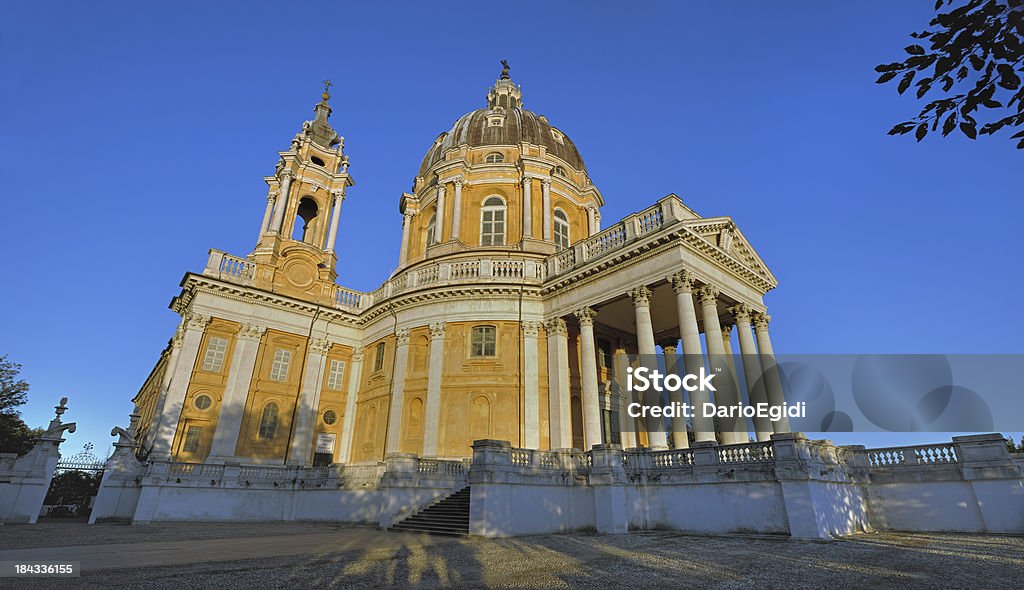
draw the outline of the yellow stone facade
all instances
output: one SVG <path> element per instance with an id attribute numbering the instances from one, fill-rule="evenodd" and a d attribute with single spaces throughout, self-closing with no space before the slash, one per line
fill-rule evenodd
<path id="1" fill-rule="evenodd" d="M 753 313 L 764 313 L 760 298 L 776 282 L 728 218 L 701 219 L 674 195 L 602 232 L 599 211 L 604 202 L 570 139 L 541 116 L 524 109 L 520 89 L 504 76 L 489 91 L 487 106 L 463 116 L 430 147 L 408 193 L 399 196 L 403 245 L 396 270 L 377 291 L 363 292 L 338 286 L 336 243 L 346 191 L 354 187 L 342 138 L 330 127 L 327 91 L 266 180 L 269 190 L 255 249 L 244 259 L 213 250 L 203 273 L 188 273 L 171 305 L 183 321 L 135 400 L 142 454 L 179 461 L 313 464 L 375 462 L 394 452 L 453 458 L 470 456 L 474 439 L 502 439 L 524 448 L 585 448 L 596 442 L 659 446 L 661 439 L 622 415 L 622 354 L 645 352 L 640 307 L 653 325 L 651 338 L 679 337 L 684 325 L 673 304 L 671 275 L 683 272 L 704 284 L 724 285 L 717 313 L 726 318 L 730 305 L 747 305 Z M 715 263 L 715 270 L 687 269 L 687 251 L 708 247 L 700 263 Z M 645 284 L 654 288 L 654 304 L 627 295 Z M 596 319 L 586 332 L 578 310 L 590 305 Z M 596 358 L 586 358 L 584 341 L 592 344 Z M 643 235 L 648 245 L 625 251 Z M 584 377 L 595 371 L 598 391 Z"/>

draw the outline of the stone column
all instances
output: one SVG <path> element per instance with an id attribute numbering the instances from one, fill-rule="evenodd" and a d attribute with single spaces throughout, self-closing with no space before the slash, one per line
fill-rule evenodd
<path id="1" fill-rule="evenodd" d="M 425 410 L 423 456 L 428 457 L 437 457 L 439 435 L 441 404 L 441 386 L 443 381 L 444 347 L 446 322 L 436 322 L 429 325 L 431 337 L 429 350 L 428 380 Z"/>
<path id="2" fill-rule="evenodd" d="M 539 387 L 539 344 L 538 337 L 541 326 L 541 322 L 525 321 L 522 326 L 523 333 L 524 359 L 523 375 L 524 409 L 524 447 L 530 449 L 538 449 L 540 444 Z"/>
<path id="3" fill-rule="evenodd" d="M 550 449 L 570 448 L 572 444 L 571 417 L 571 408 L 569 387 L 568 332 L 566 324 L 561 318 L 554 318 L 545 323 L 548 341 L 549 413 Z"/>
<path id="4" fill-rule="evenodd" d="M 671 419 L 671 425 L 674 448 L 679 449 L 689 448 L 689 444 L 687 432 L 686 418 L 683 416 L 677 416 Z M 666 370 L 666 374 L 678 374 L 678 366 L 679 362 L 677 357 L 676 340 L 664 340 L 659 344 L 662 346 Z M 680 404 L 684 403 L 683 390 L 669 392 L 669 400 L 674 404 Z"/>
<path id="5" fill-rule="evenodd" d="M 234 459 L 240 432 L 244 419 L 244 411 L 257 359 L 261 339 L 266 327 L 255 324 L 243 324 L 237 338 L 231 359 L 224 397 L 222 401 L 210 453 L 207 462 L 224 462 Z"/>
<path id="6" fill-rule="evenodd" d="M 452 225 L 451 238 L 455 240 L 459 239 L 460 229 L 461 207 L 461 200 L 462 190 L 464 182 L 462 178 L 458 177 L 453 180 L 454 188 L 453 214 L 452 219 Z"/>
<path id="7" fill-rule="evenodd" d="M 698 289 L 697 293 L 701 303 L 705 338 L 710 364 L 712 371 L 719 370 L 717 378 L 713 381 L 716 387 L 715 402 L 719 405 L 734 405 L 739 401 L 730 389 L 732 384 L 728 383 L 728 360 L 722 335 L 722 329 L 718 315 L 717 303 L 720 292 L 717 288 L 711 285 L 706 285 Z M 716 420 L 717 430 L 721 433 L 724 444 L 734 444 L 747 441 L 740 438 L 740 433 L 745 432 L 745 428 L 741 429 L 737 419 Z"/>
<path id="8" fill-rule="evenodd" d="M 392 379 L 393 383 L 391 404 L 388 422 L 386 453 L 399 452 L 401 431 L 401 423 L 403 411 L 405 377 L 410 331 L 407 327 L 396 330 L 396 343 L 394 369 Z"/>
<path id="9" fill-rule="evenodd" d="M 601 230 L 601 217 L 599 209 L 595 207 L 594 210 L 594 233 L 599 233 Z"/>
<path id="10" fill-rule="evenodd" d="M 533 237 L 532 218 L 532 178 L 528 176 L 524 176 L 522 180 L 523 186 L 523 236 L 528 238 Z"/>
<path id="11" fill-rule="evenodd" d="M 355 417 L 357 409 L 358 395 L 364 352 L 363 346 L 354 347 L 349 369 L 345 408 L 338 461 L 340 463 L 346 463 L 350 460 L 352 442 L 354 437 Z"/>
<path id="12" fill-rule="evenodd" d="M 740 304 L 730 309 L 735 318 L 739 340 L 742 363 L 750 403 L 755 406 L 761 403 L 768 403 L 765 385 L 762 379 L 761 366 L 758 358 L 750 322 L 751 316 L 751 308 L 744 304 Z M 767 417 L 761 418 L 755 417 L 753 420 L 757 441 L 768 441 L 773 431 L 772 422 Z"/>
<path id="13" fill-rule="evenodd" d="M 407 262 L 409 239 L 409 233 L 413 215 L 411 213 L 407 212 L 403 214 L 402 237 L 400 248 L 400 266 L 404 266 Z"/>
<path id="14" fill-rule="evenodd" d="M 544 240 L 549 242 L 553 240 L 552 231 L 552 215 L 550 197 L 550 179 L 546 178 L 542 180 L 542 195 L 543 217 L 543 232 Z"/>
<path id="15" fill-rule="evenodd" d="M 653 326 L 650 314 L 650 303 L 651 291 L 645 285 L 629 291 L 629 294 L 633 301 L 636 323 L 638 352 L 641 360 L 641 365 L 653 369 L 658 367 L 649 365 L 656 362 L 656 351 Z M 649 417 L 646 421 L 649 445 L 653 450 L 663 450 L 668 448 L 667 441 L 667 435 L 660 419 Z M 643 399 L 649 405 L 660 404 L 660 394 L 650 387 Z"/>
<path id="16" fill-rule="evenodd" d="M 784 392 L 768 331 L 768 327 L 771 317 L 765 313 L 759 313 L 753 319 L 761 367 L 765 384 L 769 403 L 780 407 L 785 403 Z M 788 416 L 783 416 L 781 420 L 772 423 L 775 434 L 791 432 Z"/>
<path id="17" fill-rule="evenodd" d="M 342 205 L 345 197 L 345 192 L 344 187 L 338 191 L 332 192 L 334 198 L 333 202 L 331 222 L 326 250 L 334 252 L 336 241 Z"/>
<path id="18" fill-rule="evenodd" d="M 294 173 L 290 171 L 283 171 L 281 174 L 280 188 L 276 206 L 271 227 L 273 233 L 281 233 L 284 216 L 289 200 L 290 190 Z"/>
<path id="19" fill-rule="evenodd" d="M 437 187 L 436 212 L 436 217 L 434 231 L 434 243 L 441 243 L 443 234 L 445 207 L 445 196 L 446 190 L 443 183 L 439 183 Z"/>
<path id="20" fill-rule="evenodd" d="M 210 316 L 194 313 L 188 313 L 183 320 L 184 330 L 181 347 L 174 371 L 170 381 L 158 429 L 154 436 L 150 457 L 156 460 L 170 460 L 174 437 L 177 430 L 185 398 L 199 351 L 205 329 L 211 320 Z"/>
<path id="21" fill-rule="evenodd" d="M 269 231 L 273 212 L 274 205 L 276 201 L 277 194 L 273 192 L 269 192 L 267 196 L 267 204 L 261 225 L 260 236 L 261 237 Z"/>
<path id="22" fill-rule="evenodd" d="M 628 391 L 626 378 L 629 361 L 626 351 L 621 341 L 613 353 L 613 366 L 614 378 L 617 388 L 619 407 L 618 413 L 621 442 L 623 448 L 635 448 L 637 444 L 635 420 L 628 415 L 628 405 L 633 402 L 632 394 Z"/>
<path id="23" fill-rule="evenodd" d="M 595 227 L 596 227 L 594 214 L 595 210 L 593 206 L 588 206 L 586 207 L 588 222 L 588 237 L 596 232 Z"/>
<path id="24" fill-rule="evenodd" d="M 698 374 L 704 366 L 704 360 L 693 297 L 694 278 L 690 272 L 685 270 L 669 277 L 676 295 L 676 304 L 682 344 L 685 370 L 687 374 Z M 696 410 L 691 420 L 696 442 L 715 441 L 714 424 L 713 419 L 700 416 Z M 688 394 L 691 405 L 698 411 L 704 404 L 711 401 L 710 392 L 697 390 Z"/>
<path id="25" fill-rule="evenodd" d="M 326 357 L 332 346 L 331 340 L 314 338 L 310 342 L 297 405 L 287 464 L 306 465 L 311 463 L 313 439 L 312 435 L 316 422 L 323 383 L 323 369 L 325 365 Z"/>
<path id="26" fill-rule="evenodd" d="M 585 450 L 589 451 L 595 445 L 599 445 L 603 443 L 596 357 L 596 349 L 593 326 L 593 320 L 596 315 L 595 311 L 587 306 L 573 312 L 579 321 L 581 338 L 581 373 Z"/>

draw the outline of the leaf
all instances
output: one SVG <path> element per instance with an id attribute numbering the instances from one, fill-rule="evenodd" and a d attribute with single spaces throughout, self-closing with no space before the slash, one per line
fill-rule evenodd
<path id="1" fill-rule="evenodd" d="M 1011 66 L 1007 64 L 998 64 L 997 69 L 1001 79 L 999 80 L 998 85 L 1004 88 L 1011 90 L 1017 89 L 1020 84 L 1020 79 Z"/>
<path id="2" fill-rule="evenodd" d="M 1023 139 L 1016 145 L 1017 149 L 1024 149 L 1024 139 Z"/>
<path id="3" fill-rule="evenodd" d="M 894 70 L 898 70 L 902 68 L 902 64 L 894 62 L 895 63 L 883 64 L 879 65 L 875 67 L 875 72 L 885 72 Z"/>
<path id="4" fill-rule="evenodd" d="M 944 136 L 946 136 L 956 128 L 956 112 L 951 113 L 943 125 L 942 134 Z"/>
<path id="5" fill-rule="evenodd" d="M 901 135 L 905 134 L 914 129 L 916 123 L 910 122 L 906 122 L 895 125 L 887 134 L 890 135 Z"/>
<path id="6" fill-rule="evenodd" d="M 917 98 L 921 98 L 930 90 L 931 86 L 930 84 L 923 84 L 925 85 L 920 85 L 917 91 Z"/>
<path id="7" fill-rule="evenodd" d="M 961 131 L 968 137 L 971 139 L 976 139 L 977 134 L 975 125 L 967 122 L 961 122 L 960 127 Z"/>
<path id="8" fill-rule="evenodd" d="M 974 70 L 978 71 L 982 69 L 985 65 L 985 61 L 980 57 L 974 54 L 969 55 L 969 60 Z"/>
<path id="9" fill-rule="evenodd" d="M 1021 131 L 1011 136 L 1011 139 L 1024 138 L 1024 130 Z"/>
<path id="10" fill-rule="evenodd" d="M 898 72 L 894 71 L 890 71 L 882 74 L 876 81 L 877 84 L 881 84 L 887 82 L 891 80 L 896 76 Z"/>
<path id="11" fill-rule="evenodd" d="M 906 47 L 905 50 L 908 54 L 913 55 L 924 55 L 925 51 L 923 47 L 919 45 L 914 44 Z"/>
<path id="12" fill-rule="evenodd" d="M 987 108 L 1000 108 L 1003 106 L 1000 102 L 993 99 L 987 99 L 981 103 Z"/>
<path id="13" fill-rule="evenodd" d="M 917 142 L 920 142 L 926 135 L 928 131 L 927 123 L 921 123 L 917 128 L 915 135 Z"/>
<path id="14" fill-rule="evenodd" d="M 963 80 L 968 74 L 968 69 L 964 66 L 963 66 L 958 70 L 957 75 L 957 80 Z"/>
<path id="15" fill-rule="evenodd" d="M 901 80 L 898 87 L 898 93 L 903 94 L 910 85 L 916 72 L 912 70 L 907 72 Z"/>

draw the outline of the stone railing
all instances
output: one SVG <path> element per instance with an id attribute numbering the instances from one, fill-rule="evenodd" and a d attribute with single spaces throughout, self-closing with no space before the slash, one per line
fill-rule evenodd
<path id="1" fill-rule="evenodd" d="M 957 449 L 953 443 L 942 443 L 941 444 L 869 449 L 864 450 L 868 460 L 869 468 L 882 468 L 915 465 L 932 465 L 958 463 Z"/>
<path id="2" fill-rule="evenodd" d="M 155 461 L 147 464 L 143 476 L 148 483 L 153 484 L 232 488 L 273 487 L 324 487 L 353 488 L 378 487 L 384 472 L 384 464 L 358 465 L 336 465 L 315 467 L 222 464 Z"/>
<path id="3" fill-rule="evenodd" d="M 750 443 L 734 445 L 730 445 L 719 448 L 718 453 L 720 463 L 770 463 L 774 461 L 774 450 L 772 442 L 758 442 L 756 443 Z"/>
<path id="4" fill-rule="evenodd" d="M 579 241 L 566 249 L 551 255 L 546 260 L 548 276 L 561 275 L 581 266 L 587 262 L 624 248 L 642 237 L 656 232 L 683 219 L 682 202 L 677 196 L 671 195 L 660 200 L 652 206 L 637 213 L 627 216 L 619 222 L 588 238 Z"/>
<path id="5" fill-rule="evenodd" d="M 203 274 L 215 278 L 248 286 L 252 284 L 255 273 L 255 264 L 247 259 L 234 256 L 218 250 L 211 249 Z"/>

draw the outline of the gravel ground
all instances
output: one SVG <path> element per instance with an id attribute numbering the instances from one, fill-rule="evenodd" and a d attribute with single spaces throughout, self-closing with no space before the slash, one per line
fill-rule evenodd
<path id="1" fill-rule="evenodd" d="M 366 539 L 365 547 L 321 554 L 200 563 L 178 566 L 88 571 L 79 579 L 17 580 L 17 588 L 279 588 L 593 588 L 605 590 L 611 587 L 671 588 L 881 588 L 1020 588 L 1024 575 L 1024 538 L 1007 536 L 873 533 L 830 543 L 801 542 L 782 538 L 733 536 L 719 537 L 650 532 L 611 536 L 591 534 L 552 535 L 501 539 L 445 539 L 404 536 L 347 526 L 277 523 L 241 525 L 186 524 L 174 525 L 66 527 L 4 527 L 0 539 L 6 549 L 81 544 L 132 543 L 125 551 L 144 550 L 147 541 L 250 538 L 256 536 L 334 533 L 352 539 Z"/>

